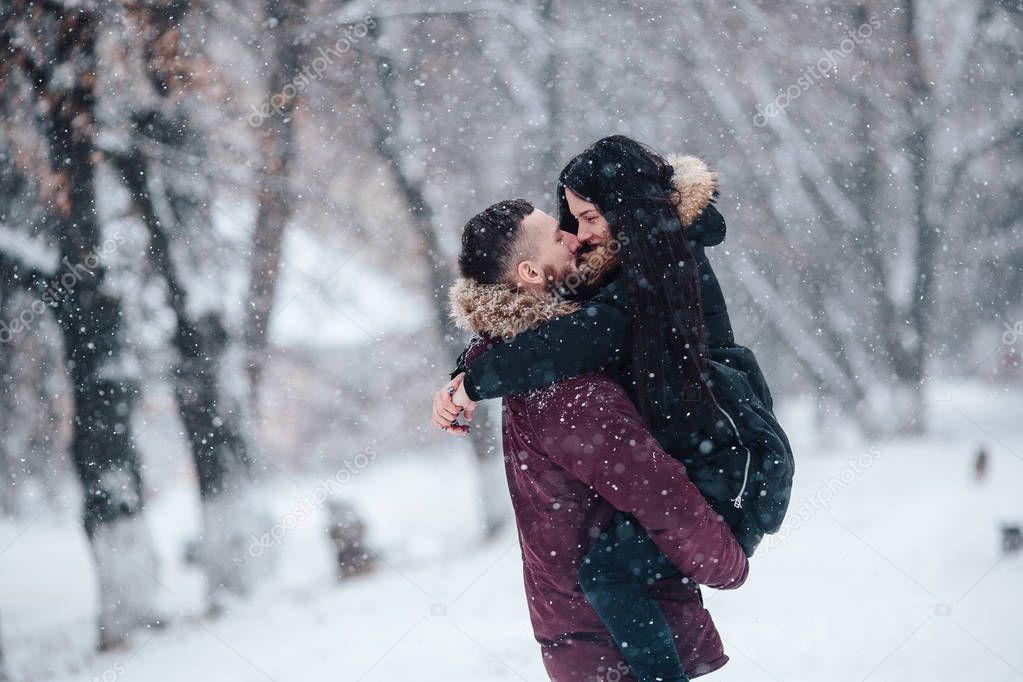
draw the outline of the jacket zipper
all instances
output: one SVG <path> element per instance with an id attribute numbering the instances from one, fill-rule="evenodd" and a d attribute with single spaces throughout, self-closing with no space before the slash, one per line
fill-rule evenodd
<path id="1" fill-rule="evenodd" d="M 715 399 L 715 405 L 720 412 L 726 416 L 735 434 L 740 446 L 746 451 L 746 460 L 742 483 L 737 496 L 731 500 L 735 508 L 742 509 L 742 497 L 745 491 L 748 480 L 748 474 L 751 461 L 751 453 L 748 447 L 744 443 L 737 427 L 729 413 L 722 408 Z"/>

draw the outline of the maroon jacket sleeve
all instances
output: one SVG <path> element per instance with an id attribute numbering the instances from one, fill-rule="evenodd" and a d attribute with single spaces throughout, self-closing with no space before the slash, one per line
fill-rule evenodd
<path id="1" fill-rule="evenodd" d="M 637 411 L 620 386 L 602 375 L 586 374 L 556 384 L 557 395 L 545 400 L 546 408 L 537 407 L 532 426 L 542 443 L 545 454 L 594 490 L 619 510 L 633 514 L 668 560 L 686 576 L 701 584 L 722 589 L 732 589 L 742 585 L 748 576 L 748 561 L 729 527 L 711 508 L 687 475 L 684 465 L 666 453 L 648 431 Z"/>

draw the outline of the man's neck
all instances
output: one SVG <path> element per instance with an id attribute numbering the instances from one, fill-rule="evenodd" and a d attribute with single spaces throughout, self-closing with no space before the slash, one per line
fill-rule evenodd
<path id="1" fill-rule="evenodd" d="M 537 294 L 548 293 L 548 288 L 541 284 L 528 283 L 521 280 L 514 281 L 514 283 L 517 288 L 526 292 L 535 293 Z"/>

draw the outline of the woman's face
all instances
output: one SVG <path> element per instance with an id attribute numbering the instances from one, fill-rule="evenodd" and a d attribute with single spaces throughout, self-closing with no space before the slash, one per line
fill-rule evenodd
<path id="1" fill-rule="evenodd" d="M 565 192 L 569 210 L 578 222 L 578 230 L 577 237 L 580 242 L 591 247 L 606 244 L 610 238 L 610 228 L 607 222 L 596 205 L 585 200 L 566 186 Z"/>

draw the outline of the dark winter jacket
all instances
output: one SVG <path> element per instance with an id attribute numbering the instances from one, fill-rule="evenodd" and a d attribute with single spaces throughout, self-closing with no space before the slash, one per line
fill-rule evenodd
<path id="1" fill-rule="evenodd" d="M 521 545 L 525 588 L 533 627 L 550 677 L 558 682 L 631 678 L 612 638 L 577 585 L 580 563 L 618 509 L 633 514 L 662 552 L 689 580 L 664 581 L 651 586 L 651 591 L 676 635 L 679 655 L 690 677 L 716 670 L 727 662 L 718 633 L 703 603 L 697 583 L 723 588 L 738 588 L 748 575 L 748 562 L 732 533 L 688 478 L 684 466 L 665 452 L 647 430 L 625 391 L 605 375 L 586 373 L 503 399 L 503 438 L 506 472 Z M 480 333 L 464 358 L 469 369 L 485 349 L 567 309 L 551 297 L 500 286 L 483 286 L 461 281 L 452 290 L 453 313 L 460 326 Z"/>
<path id="2" fill-rule="evenodd" d="M 675 422 L 653 433 L 663 448 L 685 462 L 691 477 L 735 532 L 749 557 L 765 534 L 779 529 L 788 505 L 793 469 L 792 452 L 785 434 L 774 415 L 770 391 L 752 350 L 735 344 L 724 296 L 704 249 L 722 243 L 726 229 L 724 218 L 710 202 L 717 188 L 714 174 L 695 156 L 671 159 L 676 169 L 675 183 L 679 193 L 678 211 L 699 266 L 709 360 L 708 374 L 718 408 L 684 384 L 681 376 L 665 378 L 670 414 L 679 416 Z M 605 372 L 617 380 L 635 400 L 631 357 L 632 307 L 623 282 L 613 280 L 575 311 L 557 316 L 480 355 L 466 371 L 465 385 L 468 395 L 475 400 L 507 396 L 530 390 L 585 372 Z M 757 456 L 751 467 L 746 447 Z M 734 505 L 740 499 L 742 510 Z"/>

